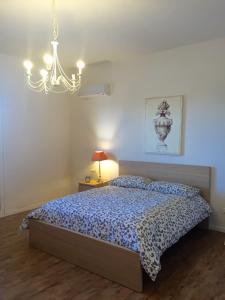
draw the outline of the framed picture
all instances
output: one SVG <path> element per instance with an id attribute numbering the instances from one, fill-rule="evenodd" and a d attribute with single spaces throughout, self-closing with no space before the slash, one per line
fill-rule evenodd
<path id="1" fill-rule="evenodd" d="M 181 141 L 182 119 L 182 108 L 183 96 L 172 96 L 168 97 L 148 98 L 146 100 L 146 109 L 145 132 L 145 151 L 148 153 L 153 153 L 173 155 L 181 155 Z"/>

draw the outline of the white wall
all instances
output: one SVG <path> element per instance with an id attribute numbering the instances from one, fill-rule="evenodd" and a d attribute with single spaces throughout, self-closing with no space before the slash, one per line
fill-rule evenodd
<path id="1" fill-rule="evenodd" d="M 69 193 L 71 188 L 71 136 L 72 134 L 73 180 L 73 190 L 76 190 L 77 182 L 90 172 L 92 151 L 98 148 L 102 148 L 113 154 L 117 159 L 138 160 L 157 162 L 168 162 L 186 164 L 208 165 L 213 167 L 212 190 L 212 204 L 214 211 L 211 221 L 211 227 L 225 231 L 225 216 L 223 212 L 225 205 L 225 162 L 224 158 L 225 146 L 225 40 L 216 40 L 201 44 L 183 47 L 130 60 L 118 62 L 97 64 L 87 68 L 84 78 L 87 84 L 108 82 L 112 83 L 112 96 L 87 99 L 63 96 L 47 96 L 29 91 L 25 86 L 22 66 L 20 60 L 7 56 L 0 56 L 0 84 L 0 200 L 4 198 L 5 210 L 1 202 L 0 214 L 8 214 L 32 208 L 47 200 Z M 162 156 L 144 153 L 144 133 L 145 97 L 172 95 L 184 94 L 184 155 L 175 157 L 171 156 Z M 118 167 L 115 163 L 105 161 L 103 165 L 103 177 L 110 177 L 116 176 Z M 2 175 L 4 170 L 4 179 Z"/>
<path id="2" fill-rule="evenodd" d="M 224 157 L 225 153 L 225 40 L 223 39 L 179 48 L 141 57 L 131 60 L 116 62 L 111 65 L 109 63 L 94 65 L 86 70 L 87 84 L 107 82 L 111 82 L 113 86 L 112 97 L 100 97 L 89 99 L 78 99 L 73 102 L 73 186 L 75 190 L 77 181 L 90 173 L 92 151 L 97 148 L 102 148 L 114 154 L 117 159 L 136 160 L 157 162 L 204 165 L 213 166 L 212 191 L 212 200 L 213 214 L 211 218 L 211 225 L 214 229 L 225 230 L 225 215 L 223 211 L 225 207 L 225 161 Z M 144 153 L 144 137 L 145 97 L 168 96 L 170 95 L 184 95 L 184 128 L 183 132 L 184 156 L 164 156 Z M 117 171 L 116 167 L 113 165 L 110 176 L 115 176 Z M 105 176 L 109 176 L 109 174 L 105 172 Z"/>
<path id="3" fill-rule="evenodd" d="M 71 192 L 71 99 L 65 97 L 60 95 L 48 96 L 30 91 L 25 85 L 23 65 L 21 61 L 13 57 L 0 55 L 0 116 L 1 120 L 0 143 L 0 184 L 1 203 L 4 199 L 4 212 L 2 208 L 1 214 L 5 215 L 29 209 L 37 206 L 43 202 Z M 4 152 L 4 159 L 2 159 L 2 152 Z"/>
<path id="4" fill-rule="evenodd" d="M 4 215 L 4 204 L 3 200 L 4 196 L 4 159 L 4 152 L 3 137 L 4 133 L 3 132 L 3 125 L 4 127 L 3 120 L 3 93 L 0 98 L 0 217 Z"/>

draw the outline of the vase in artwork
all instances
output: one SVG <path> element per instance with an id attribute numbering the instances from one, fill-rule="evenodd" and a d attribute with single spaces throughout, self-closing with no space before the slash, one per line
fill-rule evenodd
<path id="1" fill-rule="evenodd" d="M 171 113 L 170 113 L 169 109 L 170 105 L 168 103 L 166 99 L 164 99 L 158 106 L 156 114 L 158 117 L 153 120 L 154 124 L 154 128 L 158 138 L 158 142 L 156 146 L 157 149 L 156 150 L 160 152 L 166 152 L 168 149 L 168 147 L 166 143 L 165 142 L 166 139 L 171 130 L 171 127 L 173 123 L 173 120 L 170 118 L 169 117 Z"/>

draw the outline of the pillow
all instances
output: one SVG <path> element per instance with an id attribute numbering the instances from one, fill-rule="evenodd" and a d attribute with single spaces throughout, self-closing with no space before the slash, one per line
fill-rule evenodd
<path id="1" fill-rule="evenodd" d="M 148 185 L 153 181 L 149 178 L 140 176 L 128 175 L 123 175 L 111 180 L 110 185 L 114 186 L 132 188 L 147 189 L 147 185 Z"/>
<path id="2" fill-rule="evenodd" d="M 199 188 L 184 184 L 180 183 L 176 183 L 160 181 L 154 181 L 147 185 L 147 188 L 148 190 L 162 193 L 167 194 L 172 194 L 180 196 L 191 197 L 195 196 L 201 193 Z"/>

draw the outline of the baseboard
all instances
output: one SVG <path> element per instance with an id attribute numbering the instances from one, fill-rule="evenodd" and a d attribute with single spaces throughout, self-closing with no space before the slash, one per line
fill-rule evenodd
<path id="1" fill-rule="evenodd" d="M 225 226 L 210 225 L 209 228 L 211 230 L 213 230 L 225 233 Z"/>
<path id="2" fill-rule="evenodd" d="M 34 204 L 27 205 L 23 207 L 16 208 L 5 210 L 5 216 L 7 216 L 23 212 L 35 209 L 35 208 L 39 207 L 43 204 L 45 203 L 42 202 L 38 202 L 36 203 L 32 203 Z"/>

